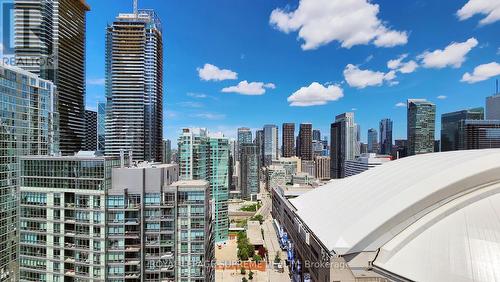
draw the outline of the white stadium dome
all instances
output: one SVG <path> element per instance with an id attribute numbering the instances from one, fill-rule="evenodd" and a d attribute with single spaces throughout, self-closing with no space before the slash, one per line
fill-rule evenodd
<path id="1" fill-rule="evenodd" d="M 500 149 L 436 153 L 410 157 L 388 163 L 355 176 L 332 182 L 291 200 L 296 209 L 296 213 L 328 249 L 338 255 L 346 255 L 364 252 L 378 252 L 373 265 L 401 277 L 416 281 L 500 281 Z"/>

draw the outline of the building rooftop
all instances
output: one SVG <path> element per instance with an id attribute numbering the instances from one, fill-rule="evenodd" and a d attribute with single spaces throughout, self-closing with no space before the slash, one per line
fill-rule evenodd
<path id="1" fill-rule="evenodd" d="M 415 281 L 457 281 L 500 281 L 500 275 L 500 183 L 500 149 L 458 151 L 420 155 L 397 160 L 355 176 L 330 183 L 290 200 L 296 209 L 296 213 L 327 249 L 339 255 L 380 251 L 373 265 Z"/>
<path id="2" fill-rule="evenodd" d="M 170 186 L 180 186 L 187 187 L 185 186 L 191 187 L 206 186 L 210 183 L 204 180 L 181 180 L 171 184 Z"/>
<path id="3" fill-rule="evenodd" d="M 257 221 L 248 221 L 247 224 L 247 236 L 249 240 L 250 244 L 254 245 L 255 246 L 264 245 L 264 239 L 262 238 L 261 227 L 259 222 Z"/>

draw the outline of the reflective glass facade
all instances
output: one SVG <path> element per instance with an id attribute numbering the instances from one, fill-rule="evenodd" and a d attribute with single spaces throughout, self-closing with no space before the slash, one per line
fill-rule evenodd
<path id="1" fill-rule="evenodd" d="M 18 220 L 19 188 L 19 157 L 27 155 L 45 155 L 54 153 L 59 151 L 57 100 L 55 87 L 51 82 L 43 80 L 32 74 L 15 67 L 0 66 L 0 280 L 18 280 L 17 273 L 17 262 Z"/>

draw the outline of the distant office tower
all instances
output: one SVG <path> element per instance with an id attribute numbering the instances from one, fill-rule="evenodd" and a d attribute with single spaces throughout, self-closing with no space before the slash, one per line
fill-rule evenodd
<path id="1" fill-rule="evenodd" d="M 168 140 L 163 140 L 163 155 L 162 162 L 165 164 L 170 164 L 172 161 L 172 155 L 171 140 L 170 140 L 166 139 Z"/>
<path id="2" fill-rule="evenodd" d="M 391 119 L 382 119 L 380 122 L 380 151 L 379 149 L 380 154 L 385 155 L 389 155 L 392 153 L 393 139 L 393 123 Z M 375 153 L 377 152 L 372 152 Z"/>
<path id="3" fill-rule="evenodd" d="M 251 199 L 253 195 L 257 195 L 260 191 L 260 167 L 261 167 L 259 159 L 259 149 L 257 145 L 251 144 L 243 144 L 241 148 L 241 164 L 240 162 L 241 170 L 240 179 L 241 185 L 241 197 L 244 199 Z"/>
<path id="4" fill-rule="evenodd" d="M 185 180 L 204 180 L 209 181 L 211 189 L 211 195 L 214 207 L 213 214 L 215 222 L 214 229 L 216 242 L 222 242 L 227 241 L 229 224 L 228 217 L 228 207 L 227 203 L 229 196 L 229 140 L 220 134 L 215 134 L 209 135 L 206 129 L 183 129 L 183 132 L 178 141 L 179 153 L 179 163 L 180 179 Z"/>
<path id="5" fill-rule="evenodd" d="M 105 150 L 105 145 L 106 115 L 106 103 L 98 103 L 97 106 L 97 150 L 100 151 L 104 152 Z"/>
<path id="6" fill-rule="evenodd" d="M 291 183 L 292 181 L 292 175 L 296 174 L 297 172 L 301 172 L 301 162 L 300 158 L 296 157 L 293 157 L 289 158 L 279 158 L 278 160 L 274 160 L 272 163 L 273 166 L 279 166 L 284 168 L 286 172 L 286 179 L 287 183 Z"/>
<path id="7" fill-rule="evenodd" d="M 106 215 L 106 206 L 111 199 L 105 199 L 111 184 L 112 167 L 120 166 L 120 159 L 116 157 L 105 157 L 81 153 L 75 156 L 56 157 L 52 156 L 30 156 L 21 158 L 20 221 L 20 252 L 19 256 L 20 266 L 20 281 L 71 281 L 80 280 L 107 281 L 114 274 L 120 274 L 124 279 L 125 273 L 125 252 L 140 252 L 140 245 L 134 250 L 126 250 L 123 245 L 128 241 L 124 238 L 125 228 L 125 212 L 123 208 L 119 214 L 110 213 Z M 107 255 L 106 246 L 121 248 L 121 257 L 117 258 L 120 264 L 107 267 L 106 262 L 115 258 Z M 115 232 L 122 232 L 121 239 L 117 238 L 114 244 Z M 121 224 L 109 226 L 108 221 Z M 127 218 L 133 214 L 127 211 Z"/>
<path id="8" fill-rule="evenodd" d="M 278 127 L 275 125 L 265 125 L 264 128 L 264 165 L 266 166 L 271 164 L 273 159 L 274 160 L 278 159 L 278 152 L 279 148 L 278 143 Z"/>
<path id="9" fill-rule="evenodd" d="M 459 135 L 459 146 L 458 150 L 487 149 L 492 148 L 500 148 L 500 120 L 464 120 L 460 122 L 458 137 Z"/>
<path id="10" fill-rule="evenodd" d="M 295 124 L 293 123 L 284 123 L 282 126 L 282 157 L 291 157 L 295 155 Z"/>
<path id="11" fill-rule="evenodd" d="M 321 134 L 320 130 L 316 129 L 314 130 L 313 131 L 313 141 L 321 141 Z"/>
<path id="12" fill-rule="evenodd" d="M 300 153 L 299 157 L 303 160 L 307 160 L 309 161 L 313 160 L 312 145 L 312 124 L 308 123 L 303 123 L 305 124 L 300 124 L 299 138 L 300 140 Z"/>
<path id="13" fill-rule="evenodd" d="M 259 158 L 260 164 L 261 166 L 264 162 L 264 130 L 257 130 L 255 136 L 254 144 L 258 146 L 259 152 Z"/>
<path id="14" fill-rule="evenodd" d="M 248 128 L 238 128 L 237 135 L 237 142 L 238 152 L 237 159 L 239 162 L 240 158 L 240 148 L 242 144 L 249 144 L 253 143 L 252 135 L 252 131 Z"/>
<path id="15" fill-rule="evenodd" d="M 89 110 L 85 110 L 85 134 L 83 148 L 84 151 L 97 151 L 97 125 L 98 113 L 94 111 Z"/>
<path id="16" fill-rule="evenodd" d="M 435 140 L 434 143 L 434 152 L 441 152 L 441 141 L 439 140 Z"/>
<path id="17" fill-rule="evenodd" d="M 355 124 L 354 126 L 355 134 L 355 143 L 354 152 L 355 156 L 359 156 L 360 155 L 361 147 L 361 127 L 359 124 Z"/>
<path id="18" fill-rule="evenodd" d="M 310 176 L 314 178 L 316 174 L 315 169 L 315 162 L 313 161 L 306 160 L 302 160 L 301 163 L 301 172 L 309 174 Z"/>
<path id="19" fill-rule="evenodd" d="M 443 114 L 441 118 L 441 151 L 451 151 L 458 150 L 461 142 L 459 139 L 459 130 L 461 125 L 464 120 L 484 120 L 484 108 L 474 108 L 476 109 L 465 110 L 448 113 Z"/>
<path id="20" fill-rule="evenodd" d="M 408 156 L 408 140 L 398 139 L 396 140 L 395 141 L 395 149 L 394 147 L 393 157 L 396 159 L 403 158 Z"/>
<path id="21" fill-rule="evenodd" d="M 356 175 L 375 167 L 391 161 L 391 157 L 387 156 L 378 156 L 375 154 L 363 154 L 355 159 L 346 161 L 345 168 L 345 177 L 348 177 Z"/>
<path id="22" fill-rule="evenodd" d="M 330 157 L 326 156 L 317 156 L 315 159 L 315 170 L 316 174 L 315 177 L 320 180 L 330 180 Z"/>
<path id="23" fill-rule="evenodd" d="M 56 88 L 52 82 L 41 79 L 35 75 L 16 67 L 12 67 L 5 65 L 0 65 L 0 281 L 19 281 L 18 272 L 18 261 L 19 219 L 18 215 L 19 199 L 19 157 L 29 155 L 47 155 L 59 152 L 58 121 Z"/>
<path id="24" fill-rule="evenodd" d="M 435 130 L 435 125 L 436 105 L 423 99 L 409 99 L 407 105 L 407 117 L 408 155 L 414 155 L 434 152 Z"/>
<path id="25" fill-rule="evenodd" d="M 330 156 L 330 148 L 328 140 L 328 137 L 326 136 L 324 136 L 322 141 L 321 141 L 323 144 L 323 151 L 322 156 Z"/>
<path id="26" fill-rule="evenodd" d="M 360 151 L 359 146 L 357 149 L 357 139 L 356 126 L 354 122 L 354 113 L 350 112 L 336 116 L 336 122 L 331 125 L 331 143 L 330 147 L 331 167 L 331 178 L 335 179 L 338 178 L 343 178 L 345 161 L 355 159 L 356 153 Z"/>
<path id="27" fill-rule="evenodd" d="M 324 144 L 322 141 L 314 140 L 312 142 L 312 151 L 313 159 L 317 156 L 322 156 L 324 152 Z"/>
<path id="28" fill-rule="evenodd" d="M 106 155 L 114 156 L 119 155 L 120 150 L 133 151 L 134 159 L 150 161 L 161 161 L 162 155 L 163 91 L 163 56 L 162 29 L 160 20 L 155 12 L 151 10 L 141 10 L 131 14 L 120 14 L 112 25 L 107 27 L 106 40 L 106 87 L 107 109 L 106 132 Z"/>
<path id="29" fill-rule="evenodd" d="M 486 119 L 489 120 L 500 120 L 500 93 L 498 93 L 498 89 L 497 88 L 497 92 L 494 96 L 487 97 L 486 102 Z"/>
<path id="30" fill-rule="evenodd" d="M 58 110 L 60 118 L 59 132 L 60 136 L 60 148 L 63 155 L 71 155 L 82 149 L 85 132 L 84 110 L 85 96 L 85 49 L 86 13 L 90 8 L 84 1 L 64 0 L 14 0 L 15 20 L 14 37 L 16 61 L 17 65 L 37 75 L 44 79 L 53 81 L 57 87 L 58 95 Z"/>
<path id="31" fill-rule="evenodd" d="M 368 144 L 366 144 L 362 142 L 360 145 L 360 155 L 363 154 L 369 153 L 368 150 Z"/>
<path id="32" fill-rule="evenodd" d="M 368 131 L 368 141 L 367 145 L 368 147 L 367 149 L 369 153 L 377 153 L 378 151 L 378 133 L 376 129 L 372 128 L 371 127 Z"/>

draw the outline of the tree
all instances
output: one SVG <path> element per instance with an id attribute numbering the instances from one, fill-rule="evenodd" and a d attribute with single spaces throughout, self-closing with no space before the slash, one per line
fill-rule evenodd
<path id="1" fill-rule="evenodd" d="M 242 279 L 242 282 L 248 282 L 248 281 L 244 276 Z"/>
<path id="2" fill-rule="evenodd" d="M 249 276 L 248 280 L 249 278 L 249 280 L 253 280 L 253 276 L 254 274 L 250 269 Z"/>
<path id="3" fill-rule="evenodd" d="M 280 255 L 278 250 L 277 252 L 274 260 L 275 263 L 280 263 L 281 261 Z"/>
<path id="4" fill-rule="evenodd" d="M 253 260 L 258 263 L 262 260 L 262 257 L 260 255 L 256 254 L 253 256 Z"/>
<path id="5" fill-rule="evenodd" d="M 246 273 L 246 269 L 243 267 L 241 267 L 240 273 L 242 274 L 240 275 L 245 275 Z"/>

